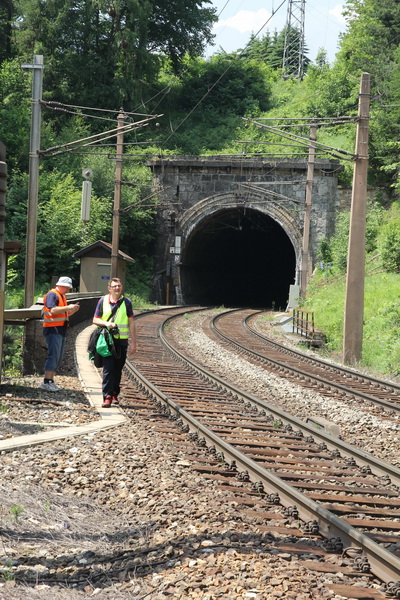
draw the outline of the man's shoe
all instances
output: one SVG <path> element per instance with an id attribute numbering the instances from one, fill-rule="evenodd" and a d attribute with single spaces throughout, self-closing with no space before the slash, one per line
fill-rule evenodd
<path id="1" fill-rule="evenodd" d="M 111 402 L 112 405 L 118 406 L 119 404 L 118 398 L 117 395 L 113 394 Z"/>
<path id="2" fill-rule="evenodd" d="M 54 381 L 50 381 L 49 384 L 53 389 L 53 391 L 62 391 L 62 387 L 61 389 Z"/>
<path id="3" fill-rule="evenodd" d="M 107 395 L 104 399 L 102 406 L 104 408 L 109 408 L 111 406 L 112 398 L 111 396 Z"/>
<path id="4" fill-rule="evenodd" d="M 39 387 L 43 390 L 45 391 L 52 392 L 56 392 L 62 390 L 53 382 L 42 382 Z"/>

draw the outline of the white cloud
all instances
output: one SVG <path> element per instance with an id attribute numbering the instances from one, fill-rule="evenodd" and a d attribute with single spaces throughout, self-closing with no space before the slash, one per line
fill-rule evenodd
<path id="1" fill-rule="evenodd" d="M 233 16 L 225 20 L 220 20 L 214 25 L 214 29 L 218 29 L 223 27 L 227 27 L 235 30 L 241 33 L 258 31 L 266 22 L 271 17 L 271 13 L 264 9 L 260 9 L 256 11 L 240 11 Z"/>
<path id="2" fill-rule="evenodd" d="M 329 14 L 333 16 L 339 23 L 346 24 L 346 20 L 342 13 L 343 9 L 343 5 L 341 4 L 337 4 L 333 9 L 329 11 Z"/>

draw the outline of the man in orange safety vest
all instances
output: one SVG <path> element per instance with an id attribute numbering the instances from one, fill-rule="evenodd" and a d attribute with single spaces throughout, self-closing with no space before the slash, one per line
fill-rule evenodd
<path id="1" fill-rule="evenodd" d="M 67 304 L 67 302 L 65 294 L 73 287 L 71 278 L 63 276 L 59 278 L 55 288 L 51 289 L 44 297 L 43 322 L 43 334 L 47 345 L 48 353 L 44 368 L 44 379 L 40 386 L 41 389 L 51 392 L 57 392 L 62 389 L 54 383 L 54 375 L 62 359 L 64 352 L 66 336 L 66 332 L 69 325 L 68 320 L 70 316 L 79 310 L 79 304 Z"/>

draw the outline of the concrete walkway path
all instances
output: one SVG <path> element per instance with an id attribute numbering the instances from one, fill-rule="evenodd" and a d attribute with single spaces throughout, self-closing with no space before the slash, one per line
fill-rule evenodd
<path id="1" fill-rule="evenodd" d="M 61 439 L 82 435 L 120 425 L 128 421 L 123 412 L 117 405 L 106 409 L 102 408 L 103 397 L 102 394 L 102 383 L 101 378 L 93 362 L 88 360 L 87 347 L 90 335 L 95 326 L 90 326 L 82 331 L 78 336 L 76 340 L 75 355 L 75 359 L 78 375 L 83 389 L 92 407 L 94 407 L 98 413 L 99 419 L 89 423 L 79 426 L 74 425 L 37 433 L 32 435 L 17 436 L 0 441 L 0 453 L 3 451 L 10 451 L 19 449 Z"/>

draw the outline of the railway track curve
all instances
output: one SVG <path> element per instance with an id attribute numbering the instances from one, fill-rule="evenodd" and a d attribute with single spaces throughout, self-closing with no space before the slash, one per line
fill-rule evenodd
<path id="1" fill-rule="evenodd" d="M 400 502 L 399 498 L 400 470 L 276 408 L 214 375 L 193 361 L 188 360 L 170 341 L 166 333 L 174 315 L 161 311 L 138 318 L 139 351 L 135 358 L 135 365 L 127 365 L 129 376 L 162 414 L 168 416 L 181 432 L 204 451 L 208 463 L 196 467 L 211 476 L 230 481 L 227 485 L 232 494 L 243 495 L 242 485 L 248 486 L 243 504 L 257 506 L 261 503 L 266 522 L 271 508 L 277 520 L 277 506 L 294 524 L 293 529 L 299 531 L 298 522 L 303 522 L 303 532 L 325 539 L 325 544 L 337 551 L 355 553 L 354 564 L 360 571 L 369 571 L 386 583 L 391 595 L 400 598 Z"/>
<path id="2" fill-rule="evenodd" d="M 257 317 L 261 314 L 260 311 L 238 309 L 219 314 L 213 320 L 211 326 L 216 333 L 228 343 L 237 347 L 240 351 L 254 357 L 266 368 L 280 375 L 292 378 L 300 385 L 318 390 L 320 393 L 330 395 L 334 394 L 341 398 L 358 399 L 368 404 L 382 407 L 390 414 L 400 416 L 400 385 L 390 381 L 378 379 L 343 366 L 339 366 L 290 348 L 260 333 L 256 328 L 255 322 Z"/>

